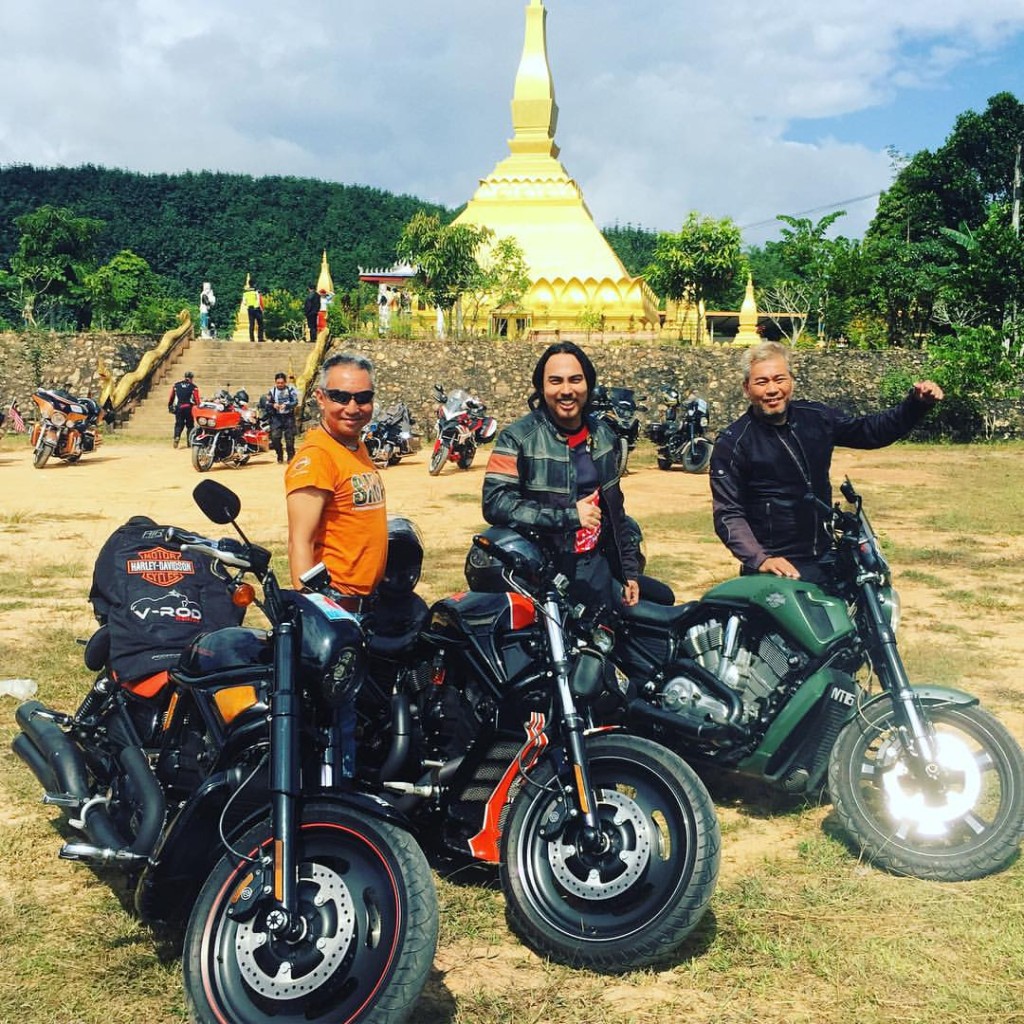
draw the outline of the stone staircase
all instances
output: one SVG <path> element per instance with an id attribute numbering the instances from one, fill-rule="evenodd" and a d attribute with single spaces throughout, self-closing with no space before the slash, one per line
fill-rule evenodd
<path id="1" fill-rule="evenodd" d="M 186 348 L 178 351 L 155 375 L 149 394 L 137 407 L 123 429 L 128 436 L 147 438 L 171 438 L 174 419 L 167 413 L 167 399 L 172 384 L 188 369 L 195 373 L 194 381 L 204 402 L 227 385 L 232 394 L 244 387 L 253 403 L 273 386 L 275 372 L 281 371 L 297 377 L 302 373 L 313 346 L 308 342 L 285 342 L 267 341 L 262 344 L 215 339 L 193 339 Z"/>

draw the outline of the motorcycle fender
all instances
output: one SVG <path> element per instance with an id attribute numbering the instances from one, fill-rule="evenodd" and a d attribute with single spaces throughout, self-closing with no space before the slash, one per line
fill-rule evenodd
<path id="1" fill-rule="evenodd" d="M 912 687 L 913 692 L 924 705 L 944 705 L 973 706 L 980 704 L 980 699 L 976 696 L 961 690 L 934 684 L 926 684 Z M 875 695 L 862 706 L 867 707 L 881 701 L 891 701 L 892 697 L 889 692 L 884 691 Z"/>

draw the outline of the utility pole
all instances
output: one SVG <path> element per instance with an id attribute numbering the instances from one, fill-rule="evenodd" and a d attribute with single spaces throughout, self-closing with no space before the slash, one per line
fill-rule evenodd
<path id="1" fill-rule="evenodd" d="M 1021 176 L 1021 154 L 1022 146 L 1019 141 L 1016 151 L 1013 185 L 1012 226 L 1015 236 L 1019 237 L 1020 233 Z"/>

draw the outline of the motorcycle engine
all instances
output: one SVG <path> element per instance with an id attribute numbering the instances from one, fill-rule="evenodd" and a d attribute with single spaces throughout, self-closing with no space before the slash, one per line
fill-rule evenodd
<path id="1" fill-rule="evenodd" d="M 776 703 L 789 694 L 785 681 L 807 661 L 806 656 L 789 646 L 782 636 L 769 632 L 758 636 L 742 636 L 738 617 L 725 623 L 712 619 L 691 627 L 681 641 L 681 652 L 696 662 L 738 694 L 743 707 L 742 724 L 757 721 Z M 718 722 L 727 722 L 729 709 L 727 704 L 704 691 L 698 684 L 684 676 L 671 678 L 661 691 L 666 708 L 674 710 L 692 709 Z"/>

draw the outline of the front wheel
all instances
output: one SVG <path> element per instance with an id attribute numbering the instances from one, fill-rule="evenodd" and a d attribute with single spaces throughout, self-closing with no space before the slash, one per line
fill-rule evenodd
<path id="1" fill-rule="evenodd" d="M 667 471 L 671 470 L 672 464 L 671 458 L 665 454 L 658 454 L 656 458 L 657 466 L 659 470 Z"/>
<path id="2" fill-rule="evenodd" d="M 628 464 L 630 453 L 629 441 L 627 437 L 619 437 L 616 443 L 618 468 L 620 476 L 628 475 Z"/>
<path id="3" fill-rule="evenodd" d="M 694 771 L 675 754 L 644 738 L 618 734 L 587 738 L 586 747 L 601 826 L 599 841 L 590 850 L 581 842 L 580 829 L 566 813 L 564 792 L 549 760 L 530 774 L 512 805 L 502 837 L 501 876 L 510 928 L 533 950 L 561 963 L 618 973 L 669 959 L 699 922 L 712 896 L 718 873 L 721 839 L 712 799 Z"/>
<path id="4" fill-rule="evenodd" d="M 215 438 L 209 438 L 209 439 L 197 442 L 192 445 L 191 454 L 192 466 L 199 472 L 205 472 L 211 469 L 215 460 Z"/>
<path id="5" fill-rule="evenodd" d="M 54 449 L 52 445 L 44 442 L 40 442 L 35 449 L 33 457 L 33 464 L 34 468 L 40 469 L 44 467 L 53 453 Z"/>
<path id="6" fill-rule="evenodd" d="M 259 882 L 259 859 L 269 856 L 273 841 L 268 823 L 259 824 L 233 845 L 252 859 L 225 854 L 206 881 L 189 919 L 183 957 L 185 992 L 194 1020 L 202 1024 L 221 1024 L 225 1021 L 268 1024 L 397 1024 L 405 1020 L 428 978 L 437 940 L 438 914 L 432 875 L 422 851 L 405 831 L 335 804 L 315 800 L 304 807 L 297 830 L 299 934 L 286 940 L 266 926 L 273 902 L 251 894 Z"/>
<path id="7" fill-rule="evenodd" d="M 703 437 L 697 437 L 683 445 L 682 464 L 685 470 L 692 473 L 699 473 L 704 471 L 709 464 L 712 452 L 712 446 L 710 441 Z"/>
<path id="8" fill-rule="evenodd" d="M 446 462 L 448 461 L 450 448 L 449 442 L 443 441 L 438 441 L 431 456 L 428 468 L 429 473 L 432 477 L 439 475 Z"/>
<path id="9" fill-rule="evenodd" d="M 871 862 L 898 874 L 943 881 L 977 880 L 1003 867 L 1016 852 L 1024 831 L 1024 754 L 1009 732 L 992 716 L 977 706 L 926 705 L 924 711 L 934 730 L 940 779 L 920 781 L 909 761 L 891 703 L 882 700 L 863 709 L 841 732 L 829 758 L 829 789 L 838 818 Z"/>

